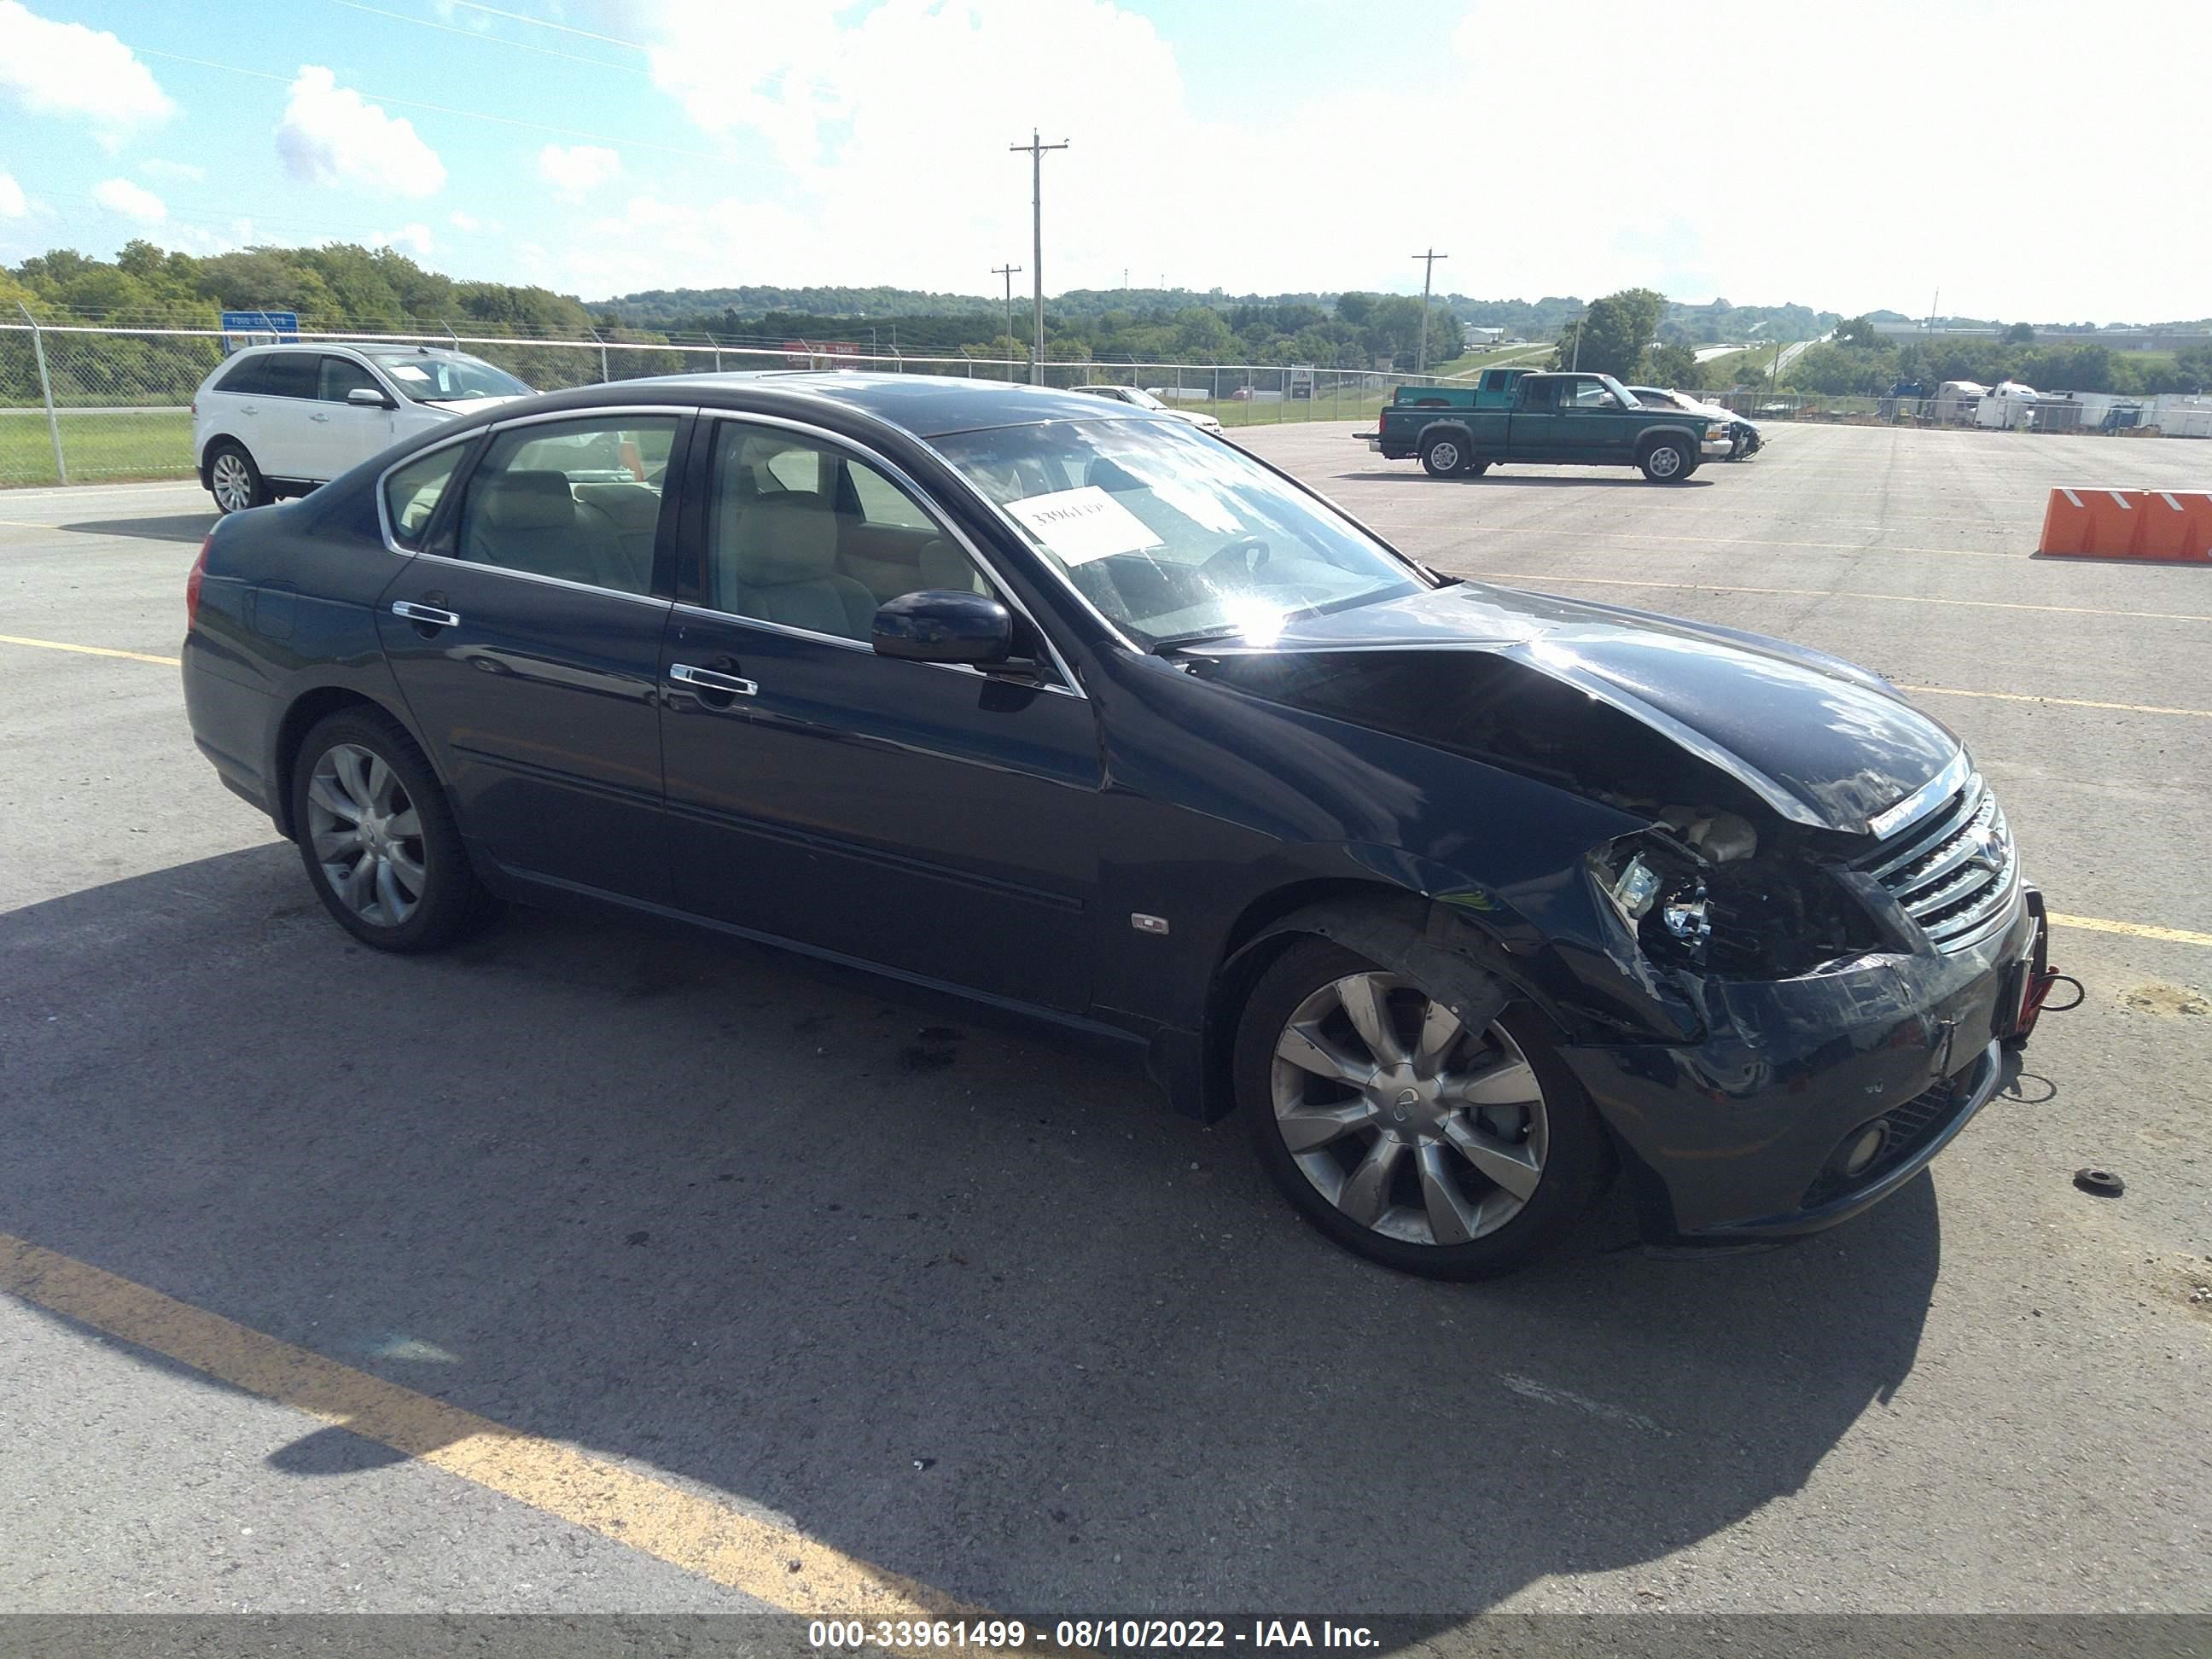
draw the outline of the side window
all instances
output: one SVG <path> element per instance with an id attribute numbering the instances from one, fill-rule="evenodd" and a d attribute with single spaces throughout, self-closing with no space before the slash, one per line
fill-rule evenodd
<path id="1" fill-rule="evenodd" d="M 384 501 L 394 541 L 405 548 L 418 548 L 429 521 L 469 444 L 464 441 L 453 443 L 393 470 L 384 482 Z"/>
<path id="2" fill-rule="evenodd" d="M 929 588 L 992 592 L 989 583 L 923 504 L 867 463 L 795 435 L 722 421 L 715 434 L 708 516 L 704 604 L 726 613 L 856 641 L 867 640 L 877 606 L 905 593 Z M 833 482 L 826 493 L 814 483 L 824 477 Z"/>
<path id="3" fill-rule="evenodd" d="M 663 488 L 678 422 L 675 416 L 608 416 L 524 426 L 499 434 L 471 476 L 462 507 L 456 554 L 472 562 L 637 594 L 649 593 Z"/>
<path id="4" fill-rule="evenodd" d="M 344 404 L 349 392 L 357 387 L 374 390 L 382 397 L 383 391 L 367 368 L 351 359 L 326 356 L 320 358 L 317 397 L 319 401 Z"/>
<path id="5" fill-rule="evenodd" d="M 1619 404 L 1603 381 L 1584 378 L 1572 381 L 1567 396 L 1562 402 L 1562 408 L 1577 411 L 1605 410 L 1617 409 Z"/>
<path id="6" fill-rule="evenodd" d="M 249 356 L 236 362 L 218 382 L 215 389 L 221 392 L 237 395 L 257 395 L 266 392 L 265 356 Z"/>
<path id="7" fill-rule="evenodd" d="M 264 359 L 264 380 L 257 389 L 262 395 L 312 400 L 315 398 L 320 358 L 316 354 L 303 352 L 276 352 Z"/>

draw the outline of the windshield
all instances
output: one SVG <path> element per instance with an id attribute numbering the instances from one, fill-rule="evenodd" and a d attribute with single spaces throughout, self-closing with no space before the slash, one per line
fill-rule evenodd
<path id="1" fill-rule="evenodd" d="M 396 355 L 375 356 L 373 360 L 411 400 L 422 403 L 470 400 L 530 395 L 531 386 L 486 362 L 471 357 Z"/>
<path id="2" fill-rule="evenodd" d="M 933 441 L 935 450 L 1005 511 L 1036 549 L 1059 567 L 1097 609 L 1147 648 L 1231 633 L 1265 644 L 1289 617 L 1410 593 L 1422 585 L 1406 564 L 1308 494 L 1237 450 L 1179 422 L 1062 421 L 958 434 Z"/>

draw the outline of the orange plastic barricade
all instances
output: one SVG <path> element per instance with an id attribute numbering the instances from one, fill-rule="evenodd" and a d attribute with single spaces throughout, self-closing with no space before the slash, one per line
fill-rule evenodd
<path id="1" fill-rule="evenodd" d="M 2056 488 L 2051 491 L 2038 552 L 2048 556 L 2212 563 L 2212 493 L 2082 488 Z"/>

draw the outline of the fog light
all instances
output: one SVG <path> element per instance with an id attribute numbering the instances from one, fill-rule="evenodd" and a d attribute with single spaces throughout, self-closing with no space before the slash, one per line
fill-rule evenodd
<path id="1" fill-rule="evenodd" d="M 1856 1176 L 1868 1169 L 1879 1156 L 1887 1144 L 1889 1128 L 1886 1120 L 1877 1119 L 1860 1129 L 1845 1141 L 1832 1161 L 1834 1168 L 1844 1176 Z"/>

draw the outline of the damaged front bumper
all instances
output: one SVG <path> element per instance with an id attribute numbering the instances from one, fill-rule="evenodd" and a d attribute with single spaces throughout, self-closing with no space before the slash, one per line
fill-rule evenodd
<path id="1" fill-rule="evenodd" d="M 2040 894 L 2023 885 L 2012 922 L 1980 944 L 1954 954 L 1873 955 L 1821 973 L 1777 982 L 1714 982 L 1705 1040 L 1693 1046 L 1569 1047 L 1563 1054 L 1614 1133 L 1630 1167 L 1648 1239 L 1661 1243 L 1726 1243 L 1794 1236 L 1831 1227 L 1890 1196 L 1929 1163 L 2001 1086 L 2003 1047 L 2025 1038 L 2046 983 Z"/>

